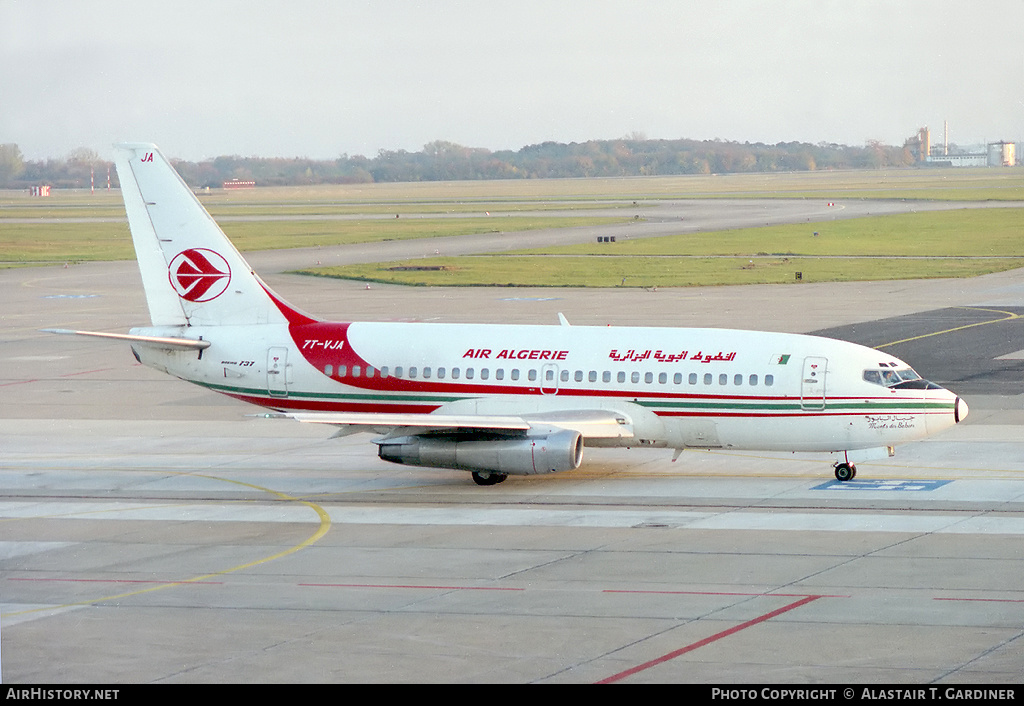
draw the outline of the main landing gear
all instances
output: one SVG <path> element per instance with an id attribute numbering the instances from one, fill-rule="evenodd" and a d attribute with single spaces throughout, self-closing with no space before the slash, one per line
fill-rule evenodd
<path id="1" fill-rule="evenodd" d="M 507 474 L 501 473 L 481 471 L 475 471 L 471 474 L 476 485 L 487 486 L 499 484 L 507 479 Z"/>
<path id="2" fill-rule="evenodd" d="M 856 475 L 856 467 L 852 463 L 840 462 L 834 465 L 836 479 L 841 482 L 852 480 Z"/>

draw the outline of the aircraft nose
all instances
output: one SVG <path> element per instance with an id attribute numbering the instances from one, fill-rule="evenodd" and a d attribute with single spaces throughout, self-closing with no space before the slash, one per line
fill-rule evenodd
<path id="1" fill-rule="evenodd" d="M 967 417 L 969 410 L 968 406 L 964 400 L 957 395 L 954 406 L 954 420 L 957 424 Z"/>

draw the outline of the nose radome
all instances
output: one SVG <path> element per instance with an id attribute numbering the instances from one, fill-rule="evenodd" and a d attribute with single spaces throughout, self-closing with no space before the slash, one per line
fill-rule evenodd
<path id="1" fill-rule="evenodd" d="M 969 412 L 968 406 L 964 400 L 958 396 L 955 401 L 954 412 L 954 421 L 958 423 L 965 419 Z"/>

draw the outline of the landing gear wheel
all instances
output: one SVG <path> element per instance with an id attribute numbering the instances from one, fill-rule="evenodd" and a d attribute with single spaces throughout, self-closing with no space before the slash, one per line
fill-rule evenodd
<path id="1" fill-rule="evenodd" d="M 487 486 L 499 484 L 507 479 L 507 474 L 491 472 L 472 472 L 472 476 L 475 483 L 482 486 Z"/>
<path id="2" fill-rule="evenodd" d="M 851 480 L 856 477 L 856 468 L 853 464 L 841 463 L 837 463 L 835 466 L 835 476 L 838 481 L 843 482 Z"/>

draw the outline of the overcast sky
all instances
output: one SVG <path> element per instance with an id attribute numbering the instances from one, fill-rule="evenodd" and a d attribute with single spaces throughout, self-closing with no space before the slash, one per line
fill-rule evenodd
<path id="1" fill-rule="evenodd" d="M 639 133 L 651 138 L 694 138 L 774 143 L 783 141 L 898 144 L 927 124 L 938 142 L 947 119 L 952 143 L 1024 140 L 1024 0 L 535 0 L 333 0 L 0 0 L 0 143 L 17 143 L 26 159 L 63 157 L 76 147 L 89 147 L 108 159 L 112 141 L 156 141 L 169 156 L 196 160 L 225 154 L 325 158 L 342 154 L 375 156 L 380 149 L 417 151 L 435 139 L 498 151 L 546 141 L 577 142 Z"/>

